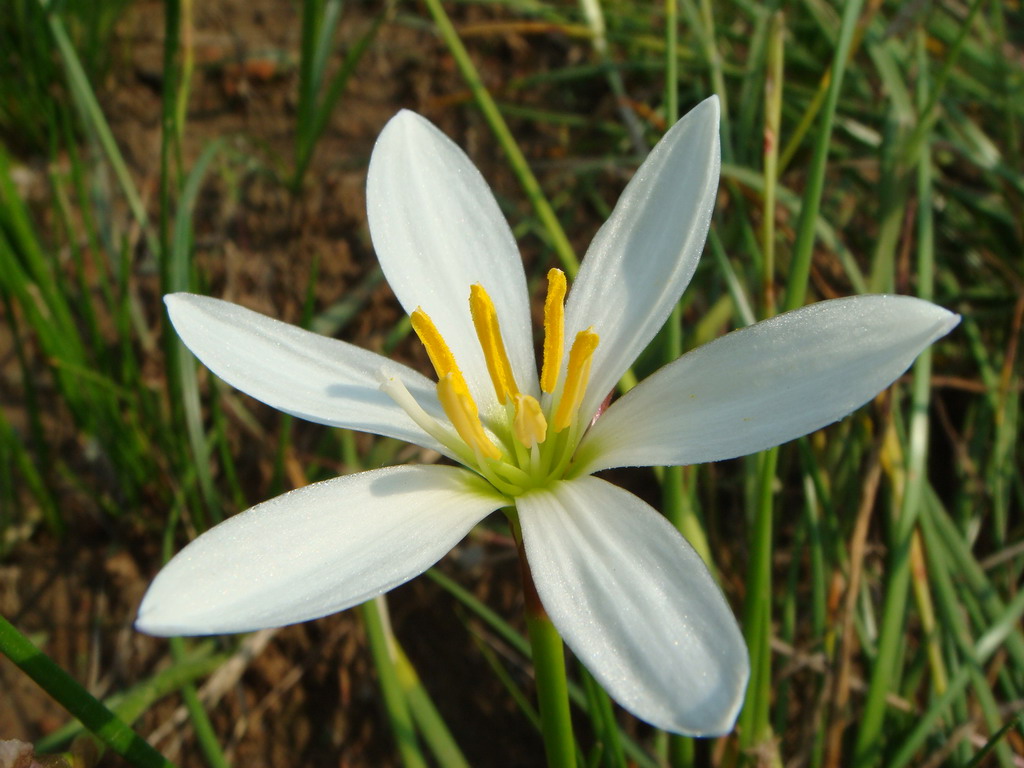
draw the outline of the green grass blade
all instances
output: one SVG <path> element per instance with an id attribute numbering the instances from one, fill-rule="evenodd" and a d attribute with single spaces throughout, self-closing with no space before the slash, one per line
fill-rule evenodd
<path id="1" fill-rule="evenodd" d="M 378 674 L 388 716 L 403 763 L 407 768 L 427 768 L 427 763 L 419 746 L 411 713 L 398 676 L 394 650 L 389 640 L 390 632 L 387 626 L 386 601 L 382 596 L 361 605 L 358 610 L 366 630 Z"/>
<path id="2" fill-rule="evenodd" d="M 147 240 L 152 253 L 159 253 L 158 244 L 150 226 L 147 212 L 128 169 L 75 50 L 69 38 L 62 19 L 53 9 L 53 5 L 47 0 L 38 0 L 46 10 L 51 32 L 67 74 L 68 83 L 85 125 L 93 132 L 114 172 L 131 211 Z"/>
<path id="3" fill-rule="evenodd" d="M 460 70 L 477 103 L 505 153 L 511 166 L 548 235 L 549 241 L 568 276 L 574 277 L 579 267 L 579 262 L 559 220 L 500 112 L 439 0 L 425 0 L 439 33 L 455 59 Z"/>
<path id="4" fill-rule="evenodd" d="M 832 77 L 829 84 L 823 112 L 815 137 L 814 153 L 808 173 L 807 184 L 801 205 L 784 303 L 784 310 L 795 309 L 803 305 L 806 296 L 815 236 L 815 223 L 820 208 L 828 156 L 831 143 L 833 126 L 855 29 L 863 6 L 863 0 L 848 0 L 844 6 L 839 38 L 832 60 Z"/>
<path id="5" fill-rule="evenodd" d="M 395 670 L 417 728 L 422 735 L 427 747 L 439 764 L 445 768 L 469 768 L 469 764 L 456 743 L 447 725 L 431 699 L 417 673 L 401 646 L 392 638 L 393 647 L 395 655 Z"/>
<path id="6" fill-rule="evenodd" d="M 854 750 L 854 765 L 860 768 L 877 764 L 882 755 L 887 694 L 894 682 L 899 680 L 899 656 L 904 640 L 904 625 L 906 614 L 907 590 L 912 579 L 911 551 L 917 521 L 923 502 L 927 467 L 932 349 L 928 348 L 921 353 L 913 368 L 910 426 L 906 456 L 906 476 L 897 514 L 891 524 L 889 569 L 877 655 L 872 668 L 868 692 Z M 934 253 L 932 215 L 931 206 L 930 151 L 925 144 L 918 162 L 923 167 L 918 180 L 922 204 L 918 211 L 919 227 L 917 262 L 919 277 L 918 290 L 922 296 L 930 297 L 933 291 Z M 923 73 L 920 87 L 927 87 Z"/>
<path id="7" fill-rule="evenodd" d="M 173 764 L 161 755 L 83 687 L 0 615 L 0 651 L 107 745 L 110 749 L 137 768 L 173 768 Z"/>

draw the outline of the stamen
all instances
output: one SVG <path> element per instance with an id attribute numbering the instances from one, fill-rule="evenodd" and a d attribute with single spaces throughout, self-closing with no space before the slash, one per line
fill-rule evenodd
<path id="1" fill-rule="evenodd" d="M 484 430 L 472 399 L 468 394 L 459 390 L 453 373 L 449 373 L 439 379 L 437 387 L 438 396 L 441 404 L 459 435 L 471 449 L 491 459 L 501 459 L 502 453 L 489 438 Z"/>
<path id="2" fill-rule="evenodd" d="M 481 284 L 471 285 L 470 304 L 472 318 L 484 355 L 486 363 L 499 403 L 504 404 L 518 393 L 511 366 L 502 340 L 496 311 L 492 301 Z"/>
<path id="3" fill-rule="evenodd" d="M 539 403 L 535 397 L 519 394 L 514 397 L 515 411 L 513 426 L 515 436 L 522 445 L 528 448 L 533 448 L 536 444 L 545 442 L 547 428 L 547 423 Z"/>
<path id="4" fill-rule="evenodd" d="M 599 341 L 598 335 L 588 328 L 577 334 L 569 354 L 566 379 L 558 406 L 552 421 L 554 432 L 560 432 L 571 424 L 582 402 L 588 382 L 593 355 Z"/>
<path id="5" fill-rule="evenodd" d="M 460 446 L 456 435 L 447 427 L 429 415 L 415 399 L 401 380 L 389 375 L 382 369 L 379 373 L 380 381 L 380 390 L 390 397 L 398 406 L 402 408 L 421 429 L 451 451 L 456 455 L 464 458 L 468 455 L 466 449 Z"/>
<path id="6" fill-rule="evenodd" d="M 478 412 L 477 407 L 470 394 L 464 378 L 450 349 L 431 319 L 419 306 L 411 315 L 411 325 L 423 344 L 434 367 L 439 381 L 450 375 L 453 377 L 453 385 L 459 392 L 467 397 L 474 417 Z"/>
<path id="7" fill-rule="evenodd" d="M 548 286 L 544 309 L 544 334 L 542 372 L 540 382 L 542 392 L 553 393 L 556 387 L 564 349 L 564 300 L 566 292 L 566 279 L 564 273 L 556 268 L 551 268 L 547 274 Z"/>

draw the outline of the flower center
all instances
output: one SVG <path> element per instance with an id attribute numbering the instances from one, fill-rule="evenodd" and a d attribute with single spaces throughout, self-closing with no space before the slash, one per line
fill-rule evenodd
<path id="1" fill-rule="evenodd" d="M 419 307 L 411 315 L 412 327 L 424 345 L 438 378 L 437 395 L 454 431 L 429 416 L 399 381 L 386 377 L 381 387 L 429 434 L 452 451 L 466 465 L 480 473 L 502 492 L 512 497 L 562 477 L 568 467 L 580 435 L 579 412 L 589 378 L 591 363 L 600 337 L 590 329 L 577 333 L 570 350 L 564 378 L 561 373 L 564 350 L 564 303 L 567 279 L 561 270 L 551 269 L 548 274 L 548 289 L 544 309 L 544 344 L 540 382 L 541 400 L 520 391 L 503 341 L 495 305 L 481 284 L 471 285 L 469 302 L 472 319 L 498 403 L 504 407 L 504 418 L 483 420 L 452 352 L 429 316 Z"/>

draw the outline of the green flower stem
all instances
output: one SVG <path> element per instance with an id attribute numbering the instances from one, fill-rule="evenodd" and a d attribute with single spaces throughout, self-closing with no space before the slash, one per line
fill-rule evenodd
<path id="1" fill-rule="evenodd" d="M 437 759 L 438 763 L 446 768 L 469 768 L 469 764 L 451 734 L 442 716 L 438 711 L 422 683 L 415 668 L 393 636 L 389 638 L 394 655 L 394 664 L 398 679 L 409 706 L 413 718 L 428 747 Z"/>
<path id="2" fill-rule="evenodd" d="M 829 84 L 824 111 L 816 137 L 814 152 L 808 175 L 808 180 L 798 221 L 784 309 L 789 310 L 798 308 L 804 304 L 809 279 L 811 260 L 816 233 L 815 227 L 824 188 L 824 179 L 834 120 L 857 21 L 860 17 L 865 0 L 850 0 L 844 7 L 838 43 L 834 53 L 832 67 L 833 76 Z"/>
<path id="3" fill-rule="evenodd" d="M 678 0 L 665 0 L 664 5 L 666 38 L 665 77 L 665 104 L 664 108 L 666 125 L 670 127 L 678 120 L 678 55 L 677 51 L 678 41 Z"/>
<path id="4" fill-rule="evenodd" d="M 84 123 L 93 134 L 103 150 L 120 185 L 129 208 L 139 226 L 146 243 L 152 253 L 159 253 L 158 243 L 152 230 L 144 204 L 97 99 L 62 19 L 56 10 L 60 4 L 46 0 L 40 0 L 40 6 L 45 10 L 52 35 L 67 75 L 69 88 L 76 102 Z"/>
<path id="5" fill-rule="evenodd" d="M 782 152 L 779 164 L 780 173 L 785 171 L 796 154 L 821 108 L 832 84 L 833 63 L 820 79 L 818 87 L 812 99 L 797 125 L 793 130 L 787 143 Z M 864 38 L 866 30 L 870 28 L 871 22 L 881 6 L 881 2 L 872 2 L 868 7 L 865 15 L 854 31 L 846 56 L 846 64 L 850 61 L 859 49 Z"/>
<path id="6" fill-rule="evenodd" d="M 903 650 L 903 629 L 906 617 L 908 590 L 913 577 L 912 554 L 918 517 L 921 510 L 927 472 L 928 413 L 930 395 L 932 349 L 922 351 L 914 366 L 908 444 L 905 454 L 905 480 L 891 526 L 893 532 L 890 544 L 890 571 L 886 589 L 877 653 L 872 670 L 868 692 L 854 749 L 854 765 L 861 768 L 878 764 L 882 756 L 887 695 L 899 679 L 899 657 Z M 917 262 L 919 295 L 923 298 L 931 298 L 934 278 L 934 238 L 931 205 L 930 146 L 926 140 L 921 146 L 918 171 L 919 209 Z M 925 66 L 919 82 L 918 100 L 923 102 L 927 97 L 927 70 Z"/>
<path id="7" fill-rule="evenodd" d="M 594 749 L 603 755 L 605 768 L 628 768 L 612 700 L 585 667 L 580 669 L 580 675 L 587 701 L 587 707 L 594 732 Z"/>
<path id="8" fill-rule="evenodd" d="M 531 650 L 528 641 L 498 615 L 461 586 L 435 569 L 427 570 L 426 575 L 436 582 L 464 605 L 510 647 L 525 656 L 531 659 Z M 648 752 L 639 745 L 634 739 L 620 731 L 619 736 L 623 749 L 629 760 L 639 768 L 658 768 L 663 764 L 653 761 Z M 582 710 L 588 706 L 586 694 L 580 687 L 567 682 L 570 701 Z M 509 680 L 505 686 L 517 697 L 516 686 Z M 480 643 L 481 651 L 488 655 L 487 646 Z M 501 667 L 497 665 L 495 673 L 502 677 Z M 524 707 L 527 717 L 532 715 Z"/>
<path id="9" fill-rule="evenodd" d="M 4 618 L 0 615 L 0 651 L 5 655 L 114 752 L 137 768 L 173 768 L 173 764 L 165 758 L 121 720 Z"/>
<path id="10" fill-rule="evenodd" d="M 677 528 L 696 550 L 712 573 L 717 578 L 704 527 L 689 497 L 684 466 L 665 467 L 661 475 L 662 499 L 662 510 L 667 519 Z M 664 6 L 666 31 L 665 114 L 666 126 L 671 127 L 679 118 L 677 49 L 678 41 L 678 0 L 666 0 Z M 666 364 L 675 360 L 683 354 L 682 317 L 682 302 L 677 302 L 668 320 L 663 360 Z M 692 738 L 671 734 L 667 741 L 668 758 L 672 768 L 688 768 L 694 764 L 694 746 Z"/>
<path id="11" fill-rule="evenodd" d="M 523 582 L 526 622 L 532 651 L 542 731 L 549 768 L 574 768 L 576 764 L 576 753 L 570 712 L 563 643 L 542 605 L 531 575 L 523 547 L 521 529 L 515 508 L 505 509 L 518 548 Z"/>
<path id="12" fill-rule="evenodd" d="M 505 152 L 511 166 L 547 233 L 565 272 L 572 278 L 579 270 L 579 263 L 574 251 L 550 203 L 541 188 L 491 95 L 487 90 L 476 68 L 439 0 L 425 0 L 439 33 L 453 56 L 477 104 Z"/>
<path id="13" fill-rule="evenodd" d="M 745 607 L 744 628 L 751 657 L 751 680 L 741 721 L 743 746 L 749 748 L 756 744 L 769 743 L 769 712 L 771 693 L 771 567 L 773 515 L 772 493 L 779 450 L 773 449 L 762 455 L 757 481 L 758 497 L 752 544 L 749 590 Z M 818 132 L 806 190 L 803 196 L 784 304 L 784 310 L 796 309 L 804 304 L 808 286 L 817 218 L 824 187 L 824 179 L 833 123 L 854 33 L 864 0 L 850 0 L 845 7 L 832 66 L 833 76 L 830 82 L 821 123 Z"/>
<path id="14" fill-rule="evenodd" d="M 755 512 L 748 594 L 744 606 L 744 630 L 751 659 L 751 678 L 740 722 L 742 746 L 747 749 L 771 742 L 769 717 L 772 686 L 771 663 L 771 622 L 773 530 L 773 490 L 779 449 L 773 449 L 760 456 L 756 481 L 758 492 Z M 778 149 L 781 115 L 784 52 L 783 43 L 784 27 L 782 14 L 778 11 L 771 19 L 765 78 L 764 150 L 763 154 L 764 204 L 761 235 L 764 258 L 762 281 L 761 311 L 764 318 L 771 318 L 776 312 L 774 247 L 776 192 L 778 168 Z M 798 290 L 791 286 L 786 299 L 792 301 L 798 296 L 802 304 L 807 280 L 805 275 Z M 820 187 L 816 192 L 809 188 L 806 197 L 820 198 Z M 807 267 L 809 271 L 810 240 L 807 244 Z M 821 166 L 824 172 L 824 155 Z"/>
<path id="15" fill-rule="evenodd" d="M 935 611 L 931 595 L 929 574 L 926 566 L 920 531 L 915 531 L 911 545 L 911 569 L 913 576 L 913 587 L 920 621 L 926 638 L 926 651 L 931 669 L 933 690 L 940 695 L 948 684 L 948 674 L 943 655 L 944 638 L 940 629 L 936 624 Z M 934 291 L 934 222 L 930 212 L 933 208 L 932 191 L 932 160 L 930 151 L 920 153 L 917 166 L 918 221 L 918 294 L 920 298 L 932 300 Z M 927 41 L 922 28 L 918 28 L 916 39 L 918 71 L 917 97 L 919 104 L 923 104 L 929 97 L 930 88 L 927 55 Z M 920 431 L 921 427 L 915 414 L 913 439 L 921 440 L 924 436 Z"/>
<path id="16" fill-rule="evenodd" d="M 395 733 L 396 740 L 403 764 L 408 768 L 426 768 L 427 764 L 419 748 L 412 718 L 398 675 L 393 650 L 385 624 L 387 617 L 384 597 L 379 597 L 365 603 L 358 608 L 364 625 L 378 674 L 388 716 Z"/>
<path id="17" fill-rule="evenodd" d="M 760 743 L 768 744 L 769 712 L 772 687 L 771 666 L 771 621 L 773 530 L 773 489 L 778 458 L 778 448 L 773 448 L 758 456 L 757 495 L 751 546 L 752 551 L 748 583 L 748 592 L 744 606 L 743 627 L 750 655 L 751 677 L 740 721 L 742 748 L 748 749 Z"/>
<path id="18" fill-rule="evenodd" d="M 340 68 L 331 78 L 323 97 L 319 99 L 319 91 L 326 77 L 326 70 L 335 32 L 338 26 L 342 7 L 341 2 L 332 2 L 325 8 L 323 1 L 303 0 L 302 36 L 300 48 L 299 95 L 295 141 L 295 168 L 289 183 L 293 193 L 299 194 L 306 173 L 310 166 L 316 146 L 329 124 L 330 118 L 348 82 L 383 23 L 392 13 L 392 2 L 384 3 L 370 27 L 347 51 Z"/>
<path id="19" fill-rule="evenodd" d="M 197 740 L 209 766 L 213 768 L 229 768 L 230 764 L 221 749 L 216 733 L 197 691 L 195 685 L 191 682 L 187 682 L 182 685 L 180 692 L 194 728 Z M 170 638 L 170 646 L 175 665 L 181 665 L 187 658 L 187 652 L 184 639 L 180 637 Z"/>
<path id="20" fill-rule="evenodd" d="M 764 87 L 765 97 L 764 140 L 763 144 L 764 184 L 762 227 L 763 276 L 762 283 L 762 302 L 765 318 L 775 314 L 775 235 L 776 193 L 778 174 L 778 158 L 782 105 L 784 50 L 784 18 L 781 11 L 777 11 L 771 16 Z"/>
<path id="21" fill-rule="evenodd" d="M 213 768 L 228 768 L 229 762 L 222 751 L 212 724 L 192 680 L 184 679 L 179 687 L 179 691 L 194 728 L 197 740 L 209 766 Z M 177 528 L 182 508 L 182 500 L 180 493 L 171 507 L 162 543 L 164 563 L 171 559 L 174 549 L 174 532 Z M 173 637 L 168 640 L 175 668 L 187 662 L 189 652 L 182 637 Z M 188 478 L 188 483 L 192 482 L 194 475 Z"/>
<path id="22" fill-rule="evenodd" d="M 969 32 L 974 26 L 975 18 L 983 5 L 982 0 L 973 0 L 966 15 L 959 24 L 959 34 L 941 58 L 942 64 L 923 103 L 918 104 L 918 118 L 915 122 L 913 132 L 903 147 L 902 160 L 907 165 L 913 165 L 917 160 L 922 149 L 922 145 L 926 143 L 931 130 L 941 112 L 936 108 L 938 101 L 967 41 Z"/>
<path id="23" fill-rule="evenodd" d="M 745 750 L 772 743 L 769 720 L 772 688 L 771 659 L 771 631 L 773 524 L 773 490 L 779 449 L 773 449 L 760 456 L 756 481 L 758 492 L 751 543 L 752 551 L 748 583 L 749 590 L 744 607 L 744 630 L 750 655 L 751 677 L 741 718 L 741 743 Z M 761 310 L 763 318 L 771 318 L 776 312 L 774 251 L 776 192 L 778 168 L 778 149 L 781 115 L 784 52 L 783 43 L 784 27 L 781 12 L 776 12 L 771 20 L 765 77 L 764 149 L 763 153 L 764 207 L 761 232 L 763 259 Z M 805 276 L 798 291 L 791 287 L 786 298 L 792 300 L 798 293 L 801 304 L 806 287 Z M 820 187 L 815 194 L 810 188 L 807 192 L 817 200 L 820 195 Z M 809 271 L 810 242 L 807 246 L 807 267 Z"/>
<path id="24" fill-rule="evenodd" d="M 537 613 L 527 607 L 526 617 L 535 670 L 539 707 L 549 768 L 573 768 L 575 764 L 575 750 L 572 734 L 562 639 L 545 613 Z"/>

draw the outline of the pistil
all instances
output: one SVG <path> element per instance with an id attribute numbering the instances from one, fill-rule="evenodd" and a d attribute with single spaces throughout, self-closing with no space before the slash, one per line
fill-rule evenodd
<path id="1" fill-rule="evenodd" d="M 545 441 L 547 432 L 547 423 L 539 402 L 533 396 L 518 394 L 514 399 L 515 411 L 513 423 L 513 430 L 517 439 L 524 447 L 532 449 L 535 445 Z"/>

